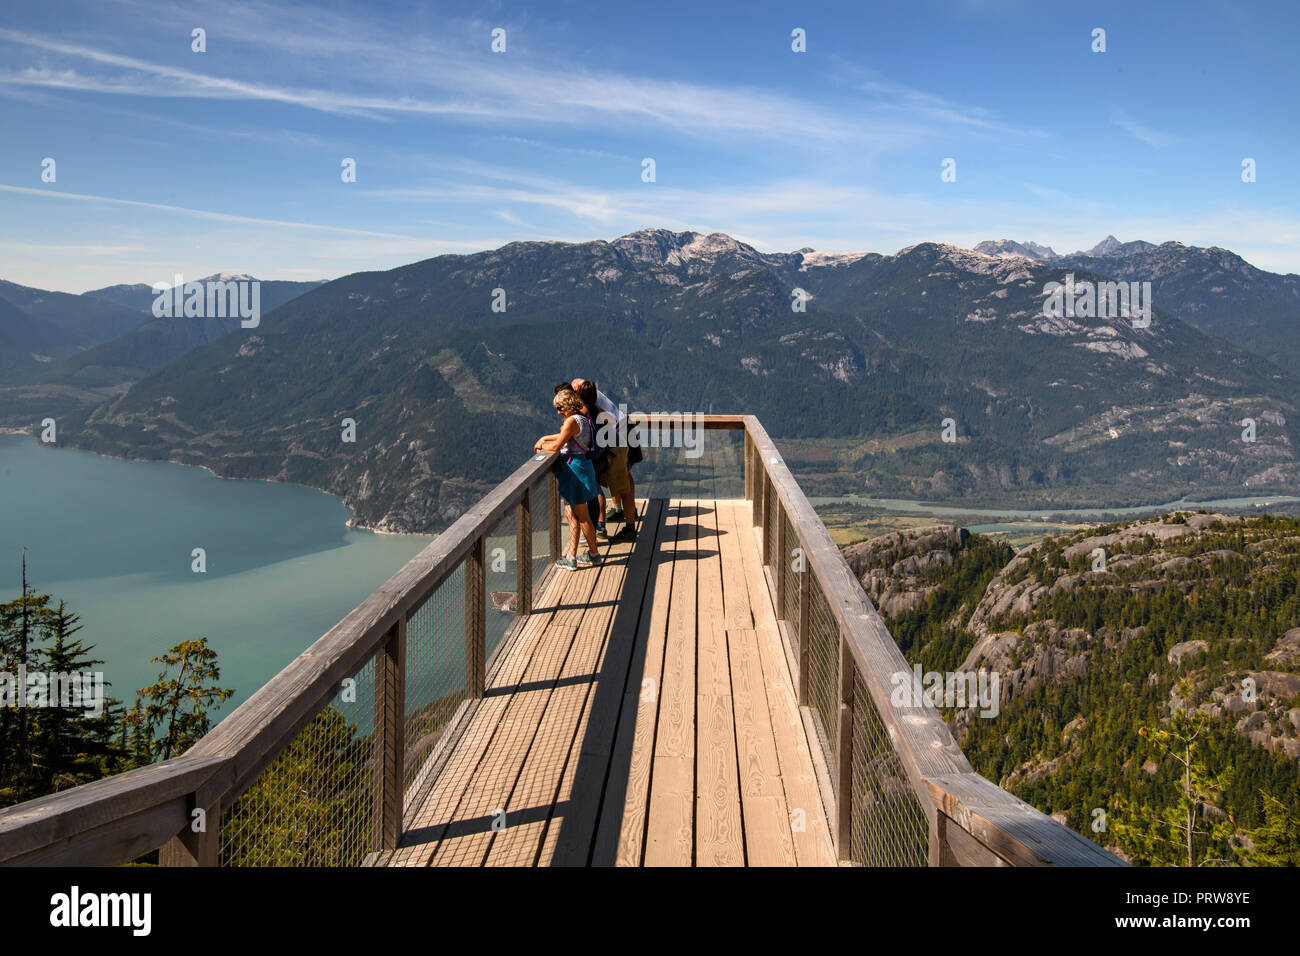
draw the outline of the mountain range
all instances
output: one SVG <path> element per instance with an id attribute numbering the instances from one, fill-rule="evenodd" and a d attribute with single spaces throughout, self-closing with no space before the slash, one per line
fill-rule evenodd
<path id="1" fill-rule="evenodd" d="M 1253 267 L 1236 254 L 1218 247 L 1201 248 L 1174 242 L 1155 244 L 1143 241 L 1122 242 L 1110 235 L 1091 249 L 1063 256 L 1033 242 L 1020 243 L 1009 240 L 985 241 L 976 245 L 975 251 L 992 255 L 1025 257 L 1067 269 L 1082 270 L 1126 281 L 1150 281 L 1155 300 L 1167 311 L 1203 331 L 1234 342 L 1296 374 L 1300 374 L 1300 275 L 1277 275 Z"/>
<path id="2" fill-rule="evenodd" d="M 1032 241 L 1020 242 L 1013 240 L 986 240 L 974 245 L 973 251 L 988 255 L 1003 256 L 1018 256 L 1040 261 L 1069 260 L 1084 258 L 1124 257 L 1141 253 L 1157 248 L 1154 244 L 1140 240 L 1122 243 L 1114 235 L 1109 235 L 1089 250 L 1066 255 L 1057 254 L 1052 248 Z M 1188 248 L 1179 243 L 1171 243 L 1170 245 Z"/>
<path id="3" fill-rule="evenodd" d="M 0 426 L 12 427 L 49 416 L 61 417 L 78 410 L 82 411 L 124 391 L 131 383 L 202 344 L 239 329 L 239 318 L 157 319 L 151 310 L 157 295 L 148 284 L 119 284 L 75 295 L 47 291 L 0 281 Z M 323 282 L 261 281 L 261 309 L 267 312 Z M 253 277 L 220 273 L 198 281 Z"/>
<path id="4" fill-rule="evenodd" d="M 44 366 L 21 382 L 6 372 L 7 425 L 39 421 L 38 407 L 62 403 L 64 441 L 123 457 L 167 459 L 205 465 L 219 474 L 303 482 L 344 496 L 362 525 L 392 530 L 436 530 L 514 467 L 538 434 L 551 429 L 550 384 L 581 373 L 640 411 L 753 412 L 761 417 L 810 493 L 860 492 L 1064 508 L 1291 490 L 1300 476 L 1295 425 L 1300 353 L 1272 347 L 1300 317 L 1299 277 L 1262 273 L 1225 250 L 1107 240 L 1085 253 L 1062 257 L 1035 243 L 980 243 L 996 255 L 927 241 L 894 254 L 763 253 L 725 234 L 644 229 L 608 242 L 518 242 L 471 255 L 445 255 L 383 272 L 358 273 L 306 290 L 268 311 L 257 329 L 181 331 L 188 320 L 153 320 Z M 1127 321 L 1044 315 L 1044 288 L 1068 271 L 1080 282 L 1113 278 L 1153 282 L 1156 308 L 1150 329 Z M 123 308 L 131 287 L 113 287 L 102 307 Z M 357 442 L 340 441 L 342 419 L 357 421 Z M 1256 421 L 1256 441 L 1242 441 L 1244 418 Z M 1231 283 L 1228 308 L 1215 298 Z"/>

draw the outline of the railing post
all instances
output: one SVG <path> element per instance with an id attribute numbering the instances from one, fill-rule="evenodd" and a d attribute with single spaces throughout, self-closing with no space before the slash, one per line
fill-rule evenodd
<path id="1" fill-rule="evenodd" d="M 943 815 L 937 811 L 928 815 L 928 863 L 930 867 L 954 866 L 955 862 L 947 848 L 946 836 Z"/>
<path id="2" fill-rule="evenodd" d="M 483 535 L 479 533 L 465 559 L 465 691 L 467 698 L 477 699 L 484 697 L 485 683 L 485 547 Z"/>
<path id="3" fill-rule="evenodd" d="M 373 847 L 378 850 L 395 850 L 402 831 L 402 822 L 405 742 L 406 620 L 404 614 L 390 630 L 387 638 L 375 654 L 375 709 L 374 716 L 376 761 L 374 766 Z"/>
<path id="4" fill-rule="evenodd" d="M 852 853 L 851 843 L 852 835 L 852 712 L 854 692 L 854 662 L 842 632 L 839 632 L 839 695 L 836 773 L 835 789 L 836 793 L 836 844 L 839 860 L 849 860 Z"/>
<path id="5" fill-rule="evenodd" d="M 807 565 L 807 560 L 805 556 L 803 569 L 799 573 L 799 617 L 797 625 L 798 649 L 797 699 L 799 706 L 809 706 L 810 684 L 809 672 L 810 666 L 810 634 L 811 572 Z"/>
<path id="6" fill-rule="evenodd" d="M 753 491 L 754 486 L 753 449 L 753 441 L 746 426 L 743 433 L 745 496 L 746 500 L 752 502 L 754 496 Z"/>
<path id="7" fill-rule="evenodd" d="M 754 479 L 755 483 L 753 491 L 754 493 L 752 513 L 753 527 L 762 527 L 764 519 L 763 512 L 766 490 L 766 474 L 762 465 L 759 451 L 755 445 L 754 456 L 755 468 Z"/>
<path id="8" fill-rule="evenodd" d="M 532 593 L 532 527 L 530 489 L 524 488 L 517 509 L 517 539 L 516 544 L 517 562 L 516 613 L 522 617 L 531 613 Z"/>
<path id="9" fill-rule="evenodd" d="M 561 511 L 557 478 L 553 473 L 548 481 L 549 495 L 549 553 L 551 562 L 558 561 L 561 555 Z"/>
<path id="10" fill-rule="evenodd" d="M 190 815 L 185 828 L 176 836 L 159 848 L 159 865 L 166 867 L 180 867 L 219 866 L 219 858 L 222 806 L 220 797 L 206 798 L 200 792 L 190 798 Z M 197 833 L 194 828 L 200 818 L 203 826 Z M 195 809 L 203 809 L 202 815 L 194 814 Z"/>

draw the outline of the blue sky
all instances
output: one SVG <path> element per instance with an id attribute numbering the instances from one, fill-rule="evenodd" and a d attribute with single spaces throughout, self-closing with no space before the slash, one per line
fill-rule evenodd
<path id="1" fill-rule="evenodd" d="M 765 250 L 894 251 L 927 239 L 969 246 L 987 237 L 1035 240 L 1065 252 L 1090 247 L 1105 236 L 1223 246 L 1272 271 L 1300 272 L 1300 139 L 1297 135 L 1300 3 L 1077 3 L 1043 0 L 912 0 L 907 4 L 685 3 L 313 4 L 9 1 L 0 12 L 0 278 L 64 292 L 236 270 L 267 279 L 329 278 L 527 239 L 606 240 L 646 226 L 726 232 Z M 343 158 L 357 160 L 357 182 L 340 181 Z M 1257 160 L 1257 182 L 1240 180 L 1244 157 Z M 806 30 L 807 53 L 791 51 L 792 29 Z M 1092 30 L 1106 29 L 1106 53 L 1091 52 Z M 206 53 L 190 50 L 195 27 L 206 30 Z M 489 49 L 497 26 L 506 30 L 506 53 Z M 941 181 L 941 162 L 956 159 L 956 182 Z M 40 179 L 45 157 L 56 160 L 56 182 Z M 645 157 L 656 162 L 656 182 L 641 181 Z"/>

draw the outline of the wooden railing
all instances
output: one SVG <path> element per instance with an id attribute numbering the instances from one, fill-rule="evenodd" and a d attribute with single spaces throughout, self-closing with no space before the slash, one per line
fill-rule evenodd
<path id="1" fill-rule="evenodd" d="M 913 671 L 756 417 L 745 416 L 746 497 L 750 500 L 786 651 L 797 680 L 799 701 L 841 861 L 868 865 L 1121 865 L 1120 859 L 973 772 L 937 709 L 914 682 Z M 905 680 L 908 694 L 893 693 Z"/>
<path id="2" fill-rule="evenodd" d="M 555 455 L 534 456 L 453 524 L 362 603 L 180 757 L 101 780 L 0 811 L 0 863 L 11 865 L 113 865 L 131 861 L 161 846 L 160 862 L 170 865 L 216 865 L 222 862 L 309 862 L 360 863 L 369 851 L 395 848 L 401 832 L 406 779 L 407 673 L 408 625 L 441 586 L 463 569 L 464 688 L 459 705 L 433 732 L 446 731 L 483 695 L 485 683 L 485 536 L 513 511 L 516 527 L 515 626 L 497 648 L 504 647 L 530 611 L 534 581 L 534 500 L 543 508 L 550 531 L 546 568 L 559 553 L 559 501 L 549 469 Z M 327 799 L 365 807 L 367 812 L 324 822 L 344 834 L 314 856 L 295 847 L 292 833 L 274 853 L 230 853 L 235 839 L 228 834 L 223 848 L 223 815 L 307 730 L 364 670 L 372 704 L 369 760 L 339 758 L 355 741 L 339 742 L 337 729 L 314 734 L 305 758 L 329 777 Z M 303 816 L 302 807 L 267 793 L 249 832 L 277 831 L 290 818 Z"/>
<path id="3" fill-rule="evenodd" d="M 549 469 L 555 455 L 540 455 L 524 464 L 184 755 L 0 811 L 0 865 L 116 865 L 159 849 L 163 865 L 360 864 L 398 845 L 406 812 L 419 803 L 532 607 L 532 594 L 561 552 L 559 501 Z M 705 429 L 744 429 L 744 491 L 753 508 L 786 653 L 798 680 L 799 701 L 841 861 L 869 864 L 1116 865 L 1117 858 L 974 773 L 932 703 L 898 707 L 890 700 L 891 676 L 911 670 L 756 417 L 717 415 L 702 418 Z M 502 542 L 508 525 L 515 529 L 514 622 L 489 656 L 486 625 L 487 541 Z M 455 675 L 454 693 L 436 682 L 438 673 Z M 533 542 L 543 534 L 548 544 L 538 561 Z M 643 421 L 671 428 L 670 420 L 642 415 Z M 419 688 L 420 701 L 407 701 L 410 688 Z"/>

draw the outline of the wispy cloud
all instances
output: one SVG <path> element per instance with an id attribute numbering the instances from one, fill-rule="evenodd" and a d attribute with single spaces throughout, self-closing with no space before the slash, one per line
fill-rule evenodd
<path id="1" fill-rule="evenodd" d="M 116 256 L 145 251 L 146 247 L 100 243 L 45 243 L 0 241 L 0 249 L 28 252 L 37 251 L 45 255 Z"/>
<path id="2" fill-rule="evenodd" d="M 368 237 L 399 239 L 416 239 L 410 236 L 313 223 L 261 218 L 144 201 L 64 192 L 60 191 L 0 184 L 0 192 L 63 200 L 136 207 L 181 214 L 203 219 L 284 228 L 300 229 Z"/>
<path id="3" fill-rule="evenodd" d="M 0 72 L 0 84 L 130 96 L 266 101 L 329 114 L 387 120 L 406 115 L 477 121 L 509 120 L 566 126 L 595 122 L 648 123 L 694 136 L 743 135 L 755 138 L 857 143 L 878 149 L 913 143 L 939 125 L 1012 133 L 1013 127 L 994 121 L 984 109 L 967 109 L 935 95 L 878 80 L 863 85 L 864 99 L 836 106 L 747 84 L 720 85 L 621 73 L 568 62 L 540 68 L 526 61 L 468 56 L 464 46 L 424 42 L 425 49 L 408 49 L 411 39 L 350 20 L 327 19 L 299 30 L 258 8 L 253 29 L 232 16 L 233 30 L 222 30 L 225 42 L 243 42 L 301 58 L 347 56 L 351 68 L 338 86 L 326 89 L 230 78 L 1 27 L 0 40 L 116 72 L 88 72 L 70 65 L 36 65 Z M 374 89 L 367 93 L 355 89 L 361 82 Z"/>
<path id="4" fill-rule="evenodd" d="M 1127 132 L 1135 138 L 1142 142 L 1152 146 L 1159 147 L 1169 146 L 1176 142 L 1176 137 L 1143 125 L 1136 120 L 1125 111 L 1116 109 L 1111 116 L 1111 123 Z"/>

